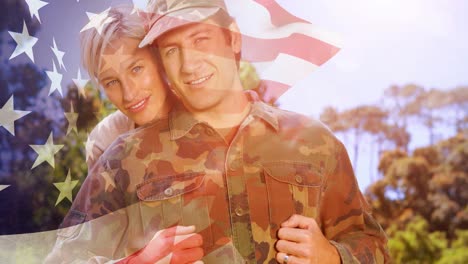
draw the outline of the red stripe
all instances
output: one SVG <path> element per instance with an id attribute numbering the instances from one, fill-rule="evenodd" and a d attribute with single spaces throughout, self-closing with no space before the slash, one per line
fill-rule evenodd
<path id="1" fill-rule="evenodd" d="M 308 23 L 310 24 L 309 22 L 305 20 L 295 16 L 290 13 L 278 4 L 276 1 L 272 0 L 253 0 L 256 2 L 260 4 L 266 8 L 269 12 L 271 16 L 271 20 L 272 24 L 276 26 L 280 26 L 292 23 L 300 22 L 304 23 Z"/>
<path id="2" fill-rule="evenodd" d="M 262 80 L 261 84 L 259 88 L 255 89 L 261 97 L 260 99 L 265 102 L 269 103 L 273 103 L 277 101 L 279 97 L 283 95 L 290 87 L 291 86 L 271 80 Z"/>
<path id="3" fill-rule="evenodd" d="M 319 66 L 323 64 L 336 54 L 339 50 L 339 48 L 327 43 L 311 37 L 301 34 L 295 33 L 286 38 L 276 39 L 261 39 L 243 35 L 242 38 L 243 43 L 242 56 L 245 60 L 252 62 L 269 61 L 273 60 L 277 57 L 278 53 L 284 53 L 309 61 L 314 64 Z"/>

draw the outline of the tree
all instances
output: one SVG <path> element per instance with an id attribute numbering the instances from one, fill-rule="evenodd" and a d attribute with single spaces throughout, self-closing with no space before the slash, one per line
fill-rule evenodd
<path id="1" fill-rule="evenodd" d="M 446 250 L 454 251 L 455 240 L 462 236 L 460 232 L 468 228 L 468 167 L 466 160 L 468 160 L 468 140 L 462 133 L 457 136 L 441 141 L 434 145 L 416 149 L 410 156 L 403 150 L 386 151 L 379 162 L 379 170 L 383 173 L 384 177 L 373 184 L 367 189 L 366 194 L 374 210 L 375 215 L 392 239 L 389 243 L 392 255 L 397 263 L 434 263 L 440 259 L 448 257 Z M 464 260 L 468 260 L 465 256 L 458 251 L 458 256 Z"/>
<path id="2" fill-rule="evenodd" d="M 429 232 L 427 220 L 419 216 L 416 216 L 408 222 L 406 227 L 402 230 L 398 229 L 395 225 L 391 226 L 387 232 L 391 237 L 388 243 L 390 253 L 394 262 L 397 263 L 409 263 L 407 264 L 416 263 L 432 263 L 441 257 L 442 253 L 447 247 L 448 242 L 443 232 Z"/>

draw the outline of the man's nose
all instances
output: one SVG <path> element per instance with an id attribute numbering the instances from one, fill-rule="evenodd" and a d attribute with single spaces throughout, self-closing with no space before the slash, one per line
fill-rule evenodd
<path id="1" fill-rule="evenodd" d="M 203 55 L 201 52 L 196 50 L 192 48 L 183 48 L 181 52 L 181 69 L 182 73 L 188 74 L 192 74 L 197 72 L 201 65 L 201 59 Z"/>

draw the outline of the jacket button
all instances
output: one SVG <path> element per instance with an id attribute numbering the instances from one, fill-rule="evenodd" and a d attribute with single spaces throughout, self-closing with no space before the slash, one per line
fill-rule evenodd
<path id="1" fill-rule="evenodd" d="M 295 177 L 295 181 L 300 184 L 303 182 L 303 177 L 299 175 L 296 175 Z"/>
<path id="2" fill-rule="evenodd" d="M 240 217 L 241 215 L 242 217 L 245 213 L 244 211 L 241 207 L 237 207 L 235 210 L 235 214 Z"/>
<path id="3" fill-rule="evenodd" d="M 164 190 L 164 194 L 167 196 L 172 196 L 173 194 L 173 189 L 170 187 Z"/>

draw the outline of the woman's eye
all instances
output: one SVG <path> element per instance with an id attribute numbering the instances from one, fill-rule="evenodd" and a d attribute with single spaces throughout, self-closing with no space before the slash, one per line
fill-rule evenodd
<path id="1" fill-rule="evenodd" d="M 106 87 L 111 87 L 117 84 L 119 82 L 116 80 L 112 80 L 106 83 Z"/>
<path id="2" fill-rule="evenodd" d="M 141 71 L 142 70 L 142 66 L 136 66 L 131 70 L 135 73 L 137 73 Z"/>

